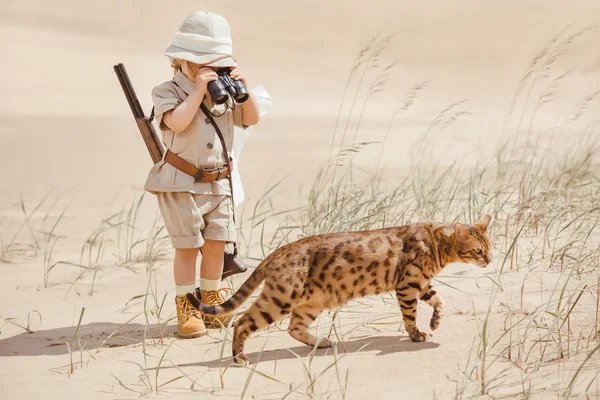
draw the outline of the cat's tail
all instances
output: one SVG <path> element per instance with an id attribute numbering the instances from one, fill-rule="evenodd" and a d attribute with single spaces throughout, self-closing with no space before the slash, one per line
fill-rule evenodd
<path id="1" fill-rule="evenodd" d="M 250 296 L 260 285 L 266 278 L 271 257 L 268 257 L 257 266 L 255 270 L 250 276 L 242 285 L 232 297 L 223 303 L 215 306 L 211 306 L 201 303 L 199 299 L 192 293 L 186 294 L 187 298 L 192 305 L 203 314 L 214 316 L 218 316 L 231 314 L 247 300 Z"/>

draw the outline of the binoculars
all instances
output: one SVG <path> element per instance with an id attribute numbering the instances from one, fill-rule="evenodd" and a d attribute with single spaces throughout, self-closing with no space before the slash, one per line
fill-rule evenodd
<path id="1" fill-rule="evenodd" d="M 235 80 L 230 77 L 228 68 L 223 68 L 218 70 L 217 69 L 218 78 L 217 80 L 209 82 L 207 88 L 209 93 L 216 104 L 222 104 L 227 102 L 229 95 L 238 103 L 244 103 L 249 97 L 248 91 L 244 84 L 240 80 Z"/>

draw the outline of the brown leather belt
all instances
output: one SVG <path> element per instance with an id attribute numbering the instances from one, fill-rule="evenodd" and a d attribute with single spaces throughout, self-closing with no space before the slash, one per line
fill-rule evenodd
<path id="1" fill-rule="evenodd" d="M 195 182 L 210 182 L 225 178 L 229 176 L 229 170 L 228 165 L 220 168 L 212 169 L 197 168 L 192 164 L 168 150 L 167 149 L 164 160 L 179 170 L 195 178 Z"/>

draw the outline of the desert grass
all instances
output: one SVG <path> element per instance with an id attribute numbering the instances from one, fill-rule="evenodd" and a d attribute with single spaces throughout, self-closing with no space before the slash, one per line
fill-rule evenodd
<path id="1" fill-rule="evenodd" d="M 77 283 L 88 275 L 91 279 L 88 295 L 94 295 L 96 281 L 99 273 L 102 269 L 120 267 L 134 270 L 133 266 L 162 260 L 166 257 L 169 241 L 160 217 L 157 212 L 150 227 L 139 228 L 138 214 L 144 198 L 143 194 L 136 197 L 118 211 L 109 211 L 109 215 L 101 220 L 97 226 L 83 241 L 80 248 L 78 259 L 54 261 L 54 247 L 61 237 L 56 235 L 55 230 L 68 211 L 68 205 L 56 219 L 49 232 L 45 233 L 47 238 L 44 244 L 44 287 L 48 287 L 51 283 L 49 277 L 50 271 L 57 267 L 69 267 L 76 268 L 80 271 L 72 282 L 60 282 L 56 284 L 69 286 L 64 296 L 68 296 Z"/>
<path id="2" fill-rule="evenodd" d="M 15 257 L 22 256 L 36 257 L 41 248 L 39 236 L 34 227 L 31 219 L 40 211 L 40 209 L 47 200 L 51 193 L 50 190 L 33 208 L 30 212 L 28 209 L 22 193 L 19 204 L 23 216 L 23 220 L 12 236 L 6 244 L 4 240 L 0 240 L 0 260 L 6 262 L 11 262 Z M 22 233 L 25 227 L 28 234 Z"/>
<path id="3" fill-rule="evenodd" d="M 598 341 L 598 267 L 600 253 L 598 221 L 600 213 L 597 148 L 599 129 L 593 113 L 585 114 L 599 97 L 597 88 L 574 105 L 559 125 L 536 130 L 540 112 L 555 100 L 562 83 L 572 70 L 555 67 L 568 52 L 572 44 L 596 27 L 587 27 L 576 31 L 567 28 L 550 41 L 528 67 L 512 99 L 495 162 L 475 167 L 460 165 L 440 166 L 427 161 L 430 139 L 469 113 L 463 101 L 451 104 L 440 111 L 419 139 L 406 178 L 394 186 L 371 171 L 362 170 L 351 162 L 351 155 L 361 151 L 354 139 L 347 147 L 339 146 L 337 154 L 330 150 L 330 164 L 317 178 L 302 209 L 285 219 L 268 243 L 270 251 L 295 238 L 330 232 L 362 230 L 401 225 L 424 220 L 473 222 L 483 213 L 492 213 L 495 221 L 490 233 L 495 245 L 496 269 L 488 276 L 489 305 L 486 312 L 473 314 L 482 318 L 470 352 L 456 382 L 456 398 L 478 396 L 527 398 L 545 393 L 560 398 L 597 395 Z M 555 153 L 541 144 L 553 135 L 562 134 L 578 120 L 585 133 L 574 146 Z M 367 53 L 377 48 L 378 38 L 366 45 L 350 75 L 364 68 L 358 79 L 359 89 L 369 67 Z M 425 84 L 421 83 L 412 88 L 398 107 L 402 111 L 414 103 Z M 389 70 L 384 65 L 366 93 L 375 93 Z M 350 114 L 355 108 L 358 90 L 350 95 Z M 358 306 L 352 304 L 334 313 L 337 317 Z M 340 143 L 345 142 L 349 117 L 341 131 Z M 499 329 L 497 313 L 506 317 L 505 325 Z M 249 228 L 264 231 L 264 227 L 253 223 Z M 523 304 L 534 296 L 534 306 Z M 307 386 L 314 387 L 309 376 L 307 372 Z M 555 374 L 557 379 L 545 379 L 548 374 Z M 535 287 L 531 282 L 533 275 L 538 282 Z M 442 276 L 439 283 L 449 285 Z"/>
<path id="4" fill-rule="evenodd" d="M 81 342 L 80 329 L 81 323 L 85 312 L 85 308 L 82 308 L 78 322 L 75 330 L 73 334 L 72 338 L 66 340 L 66 345 L 69 351 L 69 365 L 68 374 L 69 378 L 75 371 L 76 367 L 76 362 L 73 361 L 74 349 L 74 344 L 76 339 L 78 344 L 80 357 L 79 368 L 83 368 L 83 352 L 85 348 L 85 344 Z"/>

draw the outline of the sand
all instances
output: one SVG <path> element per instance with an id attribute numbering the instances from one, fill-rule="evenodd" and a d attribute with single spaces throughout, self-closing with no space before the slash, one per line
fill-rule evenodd
<path id="1" fill-rule="evenodd" d="M 173 337 L 173 305 L 172 252 L 162 233 L 150 275 L 143 255 L 154 228 L 162 224 L 153 195 L 145 194 L 134 222 L 119 224 L 143 193 L 143 184 L 151 164 L 111 66 L 123 61 L 145 110 L 150 111 L 150 88 L 170 77 L 171 71 L 162 51 L 181 20 L 190 12 L 208 5 L 190 1 L 32 1 L 0 4 L 0 47 L 3 53 L 0 80 L 0 142 L 2 146 L 0 198 L 0 236 L 3 251 L 0 272 L 0 391 L 2 398 L 136 398 L 142 395 L 161 397 L 240 398 L 321 398 L 453 398 L 464 392 L 466 398 L 476 395 L 477 378 L 472 365 L 485 316 L 492 315 L 495 335 L 505 330 L 508 304 L 515 303 L 524 281 L 532 287 L 519 301 L 519 312 L 532 314 L 545 299 L 533 285 L 553 291 L 555 282 L 565 283 L 567 275 L 539 266 L 508 271 L 503 290 L 490 300 L 502 259 L 499 239 L 493 264 L 486 271 L 455 264 L 443 272 L 447 316 L 429 343 L 415 344 L 408 339 L 393 295 L 373 297 L 346 305 L 338 317 L 344 345 L 314 353 L 287 335 L 284 324 L 251 337 L 246 349 L 256 368 L 227 368 L 231 345 L 220 346 L 226 331 L 215 331 L 202 339 L 180 340 Z M 600 4 L 596 1 L 417 3 L 401 1 L 283 2 L 221 2 L 210 9 L 226 17 L 232 26 L 235 56 L 251 83 L 265 85 L 274 99 L 273 111 L 255 128 L 241 158 L 240 169 L 247 197 L 241 219 L 247 231 L 242 246 L 250 266 L 262 259 L 261 228 L 248 228 L 255 205 L 268 190 L 272 209 L 280 211 L 303 205 L 318 172 L 327 165 L 333 137 L 335 153 L 355 142 L 382 141 L 390 127 L 384 144 L 368 144 L 352 159 L 357 167 L 372 171 L 376 159 L 383 179 L 390 188 L 407 177 L 423 142 L 428 148 L 426 163 L 443 167 L 457 163 L 465 167 L 488 165 L 498 152 L 498 145 L 510 132 L 502 127 L 520 80 L 532 59 L 563 28 L 570 34 L 600 22 Z M 580 100 L 600 88 L 600 29 L 585 31 L 553 66 L 554 77 L 569 71 L 553 93 L 553 101 L 540 108 L 531 124 L 520 127 L 517 143 L 533 131 L 550 158 L 590 139 L 598 113 L 598 100 L 589 101 L 585 123 L 563 124 Z M 340 131 L 350 113 L 351 96 L 340 105 L 348 75 L 360 50 L 375 36 L 393 35 L 365 82 L 373 82 L 382 67 L 394 65 L 383 89 L 366 99 L 364 89 L 358 97 L 345 141 L 340 144 Z M 593 319 L 597 276 L 592 273 L 567 286 L 575 293 L 585 284 L 595 292 L 582 298 L 571 323 Z M 553 370 L 562 380 L 559 392 L 563 394 L 570 377 L 593 348 L 592 344 Z M 539 397 L 558 396 L 549 388 L 558 377 L 542 370 L 534 385 Z M 389 123 L 395 108 L 420 82 L 428 82 L 409 108 Z M 450 104 L 457 121 L 430 129 L 433 122 Z M 268 216 L 264 237 L 272 237 L 277 227 L 289 223 L 280 216 Z M 511 374 L 503 390 L 522 398 L 521 380 Z M 417 323 L 427 331 L 431 310 L 421 303 Z M 318 321 L 317 334 L 329 333 L 332 314 L 324 313 Z M 591 380 L 586 366 L 580 396 Z M 342 117 L 337 136 L 332 137 L 339 111 Z M 226 284 L 236 288 L 245 277 L 237 277 Z M 592 398 L 600 393 L 594 383 L 587 393 Z M 597 234 L 591 234 L 590 245 L 598 247 Z M 46 278 L 43 269 L 58 262 Z M 554 125 L 566 126 L 558 135 Z"/>

